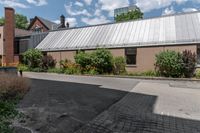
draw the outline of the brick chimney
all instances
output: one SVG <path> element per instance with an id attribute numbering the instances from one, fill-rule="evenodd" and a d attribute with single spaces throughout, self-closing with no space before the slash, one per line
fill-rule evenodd
<path id="1" fill-rule="evenodd" d="M 14 9 L 9 7 L 5 7 L 5 17 L 4 34 L 4 48 L 5 60 L 6 66 L 10 66 L 8 65 L 14 63 L 14 45 L 15 29 L 15 11 Z"/>

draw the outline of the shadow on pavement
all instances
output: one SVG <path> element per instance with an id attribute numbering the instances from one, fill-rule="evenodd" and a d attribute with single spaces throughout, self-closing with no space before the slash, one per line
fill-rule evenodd
<path id="1" fill-rule="evenodd" d="M 18 106 L 19 110 L 25 114 L 25 118 L 18 123 L 18 126 L 31 128 L 35 131 L 42 133 L 71 133 L 77 130 L 85 124 L 92 120 L 99 114 L 110 107 L 110 106 L 118 101 L 128 93 L 128 92 L 110 89 L 108 88 L 101 88 L 101 86 L 95 85 L 83 84 L 63 82 L 43 80 L 32 79 L 32 84 L 30 92 L 25 96 Z"/>

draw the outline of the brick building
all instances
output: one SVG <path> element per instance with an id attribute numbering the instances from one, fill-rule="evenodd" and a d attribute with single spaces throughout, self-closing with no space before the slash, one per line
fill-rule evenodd
<path id="1" fill-rule="evenodd" d="M 63 15 L 60 16 L 60 22 L 62 23 L 58 24 L 57 24 L 41 17 L 35 16 L 35 18 L 31 19 L 30 20 L 30 24 L 28 28 L 28 30 L 35 32 L 45 32 L 53 30 L 56 30 L 62 28 L 66 28 L 65 23 L 65 16 Z M 69 27 L 69 25 L 67 22 L 67 27 Z"/>

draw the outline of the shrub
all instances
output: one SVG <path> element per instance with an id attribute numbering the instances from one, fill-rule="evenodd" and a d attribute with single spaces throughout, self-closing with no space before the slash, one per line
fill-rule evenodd
<path id="1" fill-rule="evenodd" d="M 0 77 L 0 99 L 3 100 L 14 99 L 22 97 L 29 89 L 30 88 L 30 84 L 29 80 L 28 80 L 24 78 L 6 74 L 1 74 Z"/>
<path id="2" fill-rule="evenodd" d="M 42 58 L 42 63 L 41 67 L 45 70 L 48 70 L 50 68 L 54 68 L 56 64 L 56 60 L 54 60 L 52 56 L 48 55 L 44 56 Z"/>
<path id="3" fill-rule="evenodd" d="M 24 53 L 23 56 L 23 63 L 29 67 L 30 68 L 35 68 L 40 66 L 41 64 L 43 55 L 41 51 L 36 49 L 30 49 Z"/>
<path id="4" fill-rule="evenodd" d="M 144 71 L 146 72 L 142 72 L 141 75 L 145 76 L 156 77 L 160 76 L 158 72 L 154 71 Z"/>
<path id="5" fill-rule="evenodd" d="M 171 51 L 167 51 L 169 50 L 162 52 L 157 55 L 156 56 L 156 62 L 155 67 L 156 65 L 156 69 L 162 76 L 171 77 L 181 77 L 183 74 L 183 61 L 182 56 L 179 52 Z"/>
<path id="6" fill-rule="evenodd" d="M 18 71 L 21 71 L 19 70 L 24 71 L 29 71 L 29 67 L 23 64 L 19 64 L 18 67 Z"/>
<path id="7" fill-rule="evenodd" d="M 83 52 L 82 53 L 81 51 L 77 53 L 74 58 L 75 58 L 75 62 L 81 66 L 82 68 L 86 68 L 88 66 L 92 66 L 92 59 L 91 54 Z"/>
<path id="8" fill-rule="evenodd" d="M 130 76 L 143 76 L 152 77 L 156 77 L 160 76 L 158 72 L 154 71 L 150 71 L 152 70 L 149 71 L 141 72 L 129 73 Z"/>
<path id="9" fill-rule="evenodd" d="M 115 57 L 113 60 L 113 73 L 118 75 L 121 74 L 125 73 L 126 69 L 125 71 L 126 64 L 126 62 L 125 58 L 121 57 Z"/>
<path id="10" fill-rule="evenodd" d="M 184 50 L 182 54 L 183 64 L 184 62 L 183 69 L 184 75 L 186 78 L 190 78 L 195 75 L 194 74 L 196 67 L 197 58 L 196 54 L 191 52 L 192 51 L 186 50 L 185 51 Z"/>
<path id="11" fill-rule="evenodd" d="M 113 65 L 112 63 L 113 57 L 110 51 L 105 49 L 98 49 L 94 52 L 93 52 L 91 56 L 92 56 L 92 66 L 96 68 L 97 68 L 98 73 L 102 74 L 103 73 L 110 73 L 112 70 Z"/>
<path id="12" fill-rule="evenodd" d="M 60 68 L 64 70 L 62 71 L 66 74 L 80 74 L 81 72 L 81 68 L 79 64 L 73 63 L 69 60 L 65 59 L 67 60 L 61 61 L 60 60 L 60 64 L 62 68 Z"/>
<path id="13" fill-rule="evenodd" d="M 16 118 L 19 114 L 17 110 L 15 108 L 15 104 L 13 102 L 7 101 L 0 101 L 0 132 L 3 133 L 12 133 L 13 131 L 13 130 L 10 125 L 11 125 L 11 121 Z"/>
<path id="14" fill-rule="evenodd" d="M 44 70 L 44 69 L 40 67 L 35 67 L 37 68 L 30 68 L 30 71 L 33 72 L 46 72 L 48 70 Z"/>
<path id="15" fill-rule="evenodd" d="M 50 68 L 50 70 L 49 68 L 47 72 L 52 73 L 64 73 L 64 69 L 60 68 Z"/>
<path id="16" fill-rule="evenodd" d="M 200 79 L 200 69 L 197 69 L 195 73 L 196 78 Z"/>

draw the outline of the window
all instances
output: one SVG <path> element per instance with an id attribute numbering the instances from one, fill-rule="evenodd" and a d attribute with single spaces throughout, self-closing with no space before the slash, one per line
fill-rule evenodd
<path id="1" fill-rule="evenodd" d="M 137 49 L 135 48 L 126 48 L 125 51 L 126 61 L 127 65 L 136 65 L 136 61 Z"/>
<path id="2" fill-rule="evenodd" d="M 197 64 L 200 65 L 200 46 L 197 46 Z"/>

